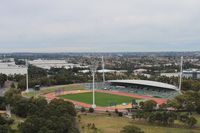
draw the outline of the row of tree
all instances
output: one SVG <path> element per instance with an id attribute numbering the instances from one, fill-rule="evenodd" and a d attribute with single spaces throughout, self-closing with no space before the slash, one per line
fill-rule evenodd
<path id="1" fill-rule="evenodd" d="M 33 66 L 29 66 L 29 86 L 30 88 L 34 88 L 35 85 L 46 86 L 56 85 L 60 85 L 76 83 L 82 83 L 91 82 L 92 79 L 91 74 L 90 72 L 86 73 L 83 73 L 78 70 L 82 70 L 81 69 L 75 68 L 71 69 L 59 68 L 52 68 L 49 70 L 47 70 Z M 26 87 L 26 80 L 25 76 L 23 76 L 15 75 L 11 77 L 10 80 L 18 82 L 18 88 L 22 90 L 24 90 Z M 106 77 L 107 80 L 112 79 L 124 79 L 127 77 L 124 75 L 118 75 L 115 73 L 109 73 L 111 74 L 107 74 Z M 95 79 L 97 81 L 102 82 L 102 74 L 98 73 L 97 73 Z"/>
<path id="2" fill-rule="evenodd" d="M 170 107 L 171 107 L 177 110 L 178 111 L 186 111 L 191 114 L 193 112 L 198 112 L 196 113 L 200 114 L 200 91 L 189 91 L 185 92 L 181 95 L 178 96 L 173 99 L 168 101 L 167 106 Z"/>
<path id="3" fill-rule="evenodd" d="M 28 70 L 29 72 L 29 87 L 34 88 L 35 85 L 47 86 L 56 85 L 61 85 L 65 84 L 78 83 L 91 82 L 92 76 L 91 78 L 91 73 L 83 73 L 79 71 L 83 69 L 75 68 L 71 69 L 59 68 L 52 68 L 49 70 L 47 70 L 30 65 Z M 121 79 L 140 79 L 156 81 L 172 84 L 178 86 L 178 78 L 176 77 L 169 77 L 156 75 L 154 76 L 148 77 L 141 75 L 133 75 L 135 74 L 131 70 L 126 73 L 122 74 L 112 73 L 107 73 L 106 75 L 106 79 L 108 80 Z M 26 89 L 26 80 L 25 75 L 17 75 L 19 74 L 14 75 L 10 75 L 6 76 L 5 74 L 0 74 L 0 87 L 2 87 L 7 79 L 18 83 L 18 88 L 22 90 Z M 189 90 L 193 90 L 197 91 L 200 90 L 200 80 L 196 79 L 184 79 L 182 85 L 182 90 L 186 91 Z M 102 74 L 98 73 L 97 73 L 96 77 L 96 81 L 102 82 Z"/>
<path id="4" fill-rule="evenodd" d="M 47 104 L 44 100 L 39 102 L 37 101 L 39 100 L 35 100 L 30 104 L 28 105 L 30 106 L 28 112 L 27 118 L 24 123 L 23 123 L 20 125 L 19 126 L 20 131 L 23 133 L 78 133 L 79 131 L 77 127 L 76 126 L 76 122 L 75 118 L 76 114 L 74 107 L 74 106 L 72 103 L 66 102 L 62 100 L 56 100 L 56 99 Z M 23 107 L 22 103 L 20 107 L 19 105 L 19 108 L 23 108 Z M 20 115 L 22 115 L 19 111 Z"/>
<path id="5" fill-rule="evenodd" d="M 138 120 L 138 119 L 140 120 L 144 120 L 152 124 L 173 126 L 176 119 L 177 120 L 181 122 L 190 128 L 192 128 L 196 123 L 197 125 L 197 120 L 192 116 L 191 116 L 187 113 L 180 113 L 173 111 L 155 111 L 149 112 L 141 110 L 139 110 L 133 114 L 133 119 Z"/>
<path id="6" fill-rule="evenodd" d="M 150 100 L 151 101 L 140 102 L 139 107 L 141 108 L 134 113 L 133 114 L 133 118 L 136 119 L 141 119 L 146 121 L 150 123 L 166 125 L 173 125 L 175 120 L 177 120 L 183 123 L 189 127 L 191 128 L 192 127 L 197 123 L 197 120 L 191 115 L 194 113 L 199 113 L 200 115 L 200 91 L 196 92 L 197 91 L 187 91 L 171 100 L 170 100 L 165 104 L 161 105 L 158 107 L 155 102 Z"/>

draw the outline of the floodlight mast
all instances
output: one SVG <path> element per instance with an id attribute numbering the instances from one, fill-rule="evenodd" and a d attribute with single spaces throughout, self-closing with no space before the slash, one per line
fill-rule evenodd
<path id="1" fill-rule="evenodd" d="M 27 69 L 26 80 L 26 92 L 29 92 L 29 87 L 28 83 L 29 85 L 28 76 L 28 60 L 26 58 L 26 65 Z"/>
<path id="2" fill-rule="evenodd" d="M 104 72 L 105 66 L 104 61 L 104 57 L 102 55 L 102 63 L 103 75 L 103 83 L 105 83 L 105 70 Z"/>
<path id="3" fill-rule="evenodd" d="M 180 74 L 179 85 L 179 92 L 181 93 L 182 84 L 182 80 L 183 68 L 183 56 L 181 56 L 180 70 Z"/>
<path id="4" fill-rule="evenodd" d="M 92 89 L 93 95 L 93 101 L 92 108 L 96 109 L 94 108 L 96 108 L 95 99 L 95 76 L 97 68 L 97 66 L 98 65 L 94 64 L 90 66 L 91 74 L 92 72 L 93 81 L 93 85 Z"/>

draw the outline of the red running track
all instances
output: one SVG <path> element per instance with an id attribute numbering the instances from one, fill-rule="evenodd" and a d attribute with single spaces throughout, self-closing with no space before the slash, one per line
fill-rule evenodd
<path id="1" fill-rule="evenodd" d="M 144 99 L 151 100 L 155 101 L 158 105 L 160 105 L 167 102 L 167 99 L 161 98 L 155 98 L 151 96 L 141 95 L 132 93 L 124 92 L 116 91 L 100 90 L 96 90 L 96 92 L 100 92 L 105 93 L 113 94 L 125 96 L 129 96 L 130 97 Z M 82 102 L 74 101 L 72 100 L 66 99 L 64 100 L 72 102 L 75 106 L 83 107 L 88 108 L 89 108 L 93 105 L 89 104 L 87 104 Z M 116 109 L 116 107 L 115 106 L 109 107 L 102 107 L 98 106 L 97 105 L 96 110 L 104 111 L 108 110 L 112 111 Z M 50 92 L 52 93 L 45 94 L 44 97 L 49 100 L 54 100 L 52 99 L 58 98 L 56 94 L 54 93 L 56 92 Z M 62 94 L 71 94 L 76 92 L 75 91 L 71 92 L 72 91 L 67 91 Z M 76 93 L 80 93 L 78 91 Z"/>

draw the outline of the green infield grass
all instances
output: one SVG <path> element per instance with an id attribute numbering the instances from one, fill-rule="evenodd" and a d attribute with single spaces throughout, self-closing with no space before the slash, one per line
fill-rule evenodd
<path id="1" fill-rule="evenodd" d="M 126 96 L 123 96 L 112 94 L 97 92 L 95 92 L 96 104 L 98 106 L 109 106 L 114 103 L 119 104 L 126 103 L 130 103 L 133 99 L 137 99 L 135 98 L 130 97 Z M 92 104 L 92 92 L 88 92 L 86 93 L 70 94 L 65 95 L 61 95 L 60 98 L 65 99 L 67 99 L 81 102 L 89 104 Z"/>

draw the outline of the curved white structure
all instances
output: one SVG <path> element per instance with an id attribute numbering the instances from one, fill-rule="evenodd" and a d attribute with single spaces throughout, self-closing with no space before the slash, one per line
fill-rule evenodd
<path id="1" fill-rule="evenodd" d="M 115 83 L 126 84 L 130 84 L 139 85 L 148 86 L 160 88 L 169 89 L 177 91 L 179 90 L 176 86 L 165 83 L 153 81 L 145 80 L 110 80 L 106 82 L 111 83 Z"/>

